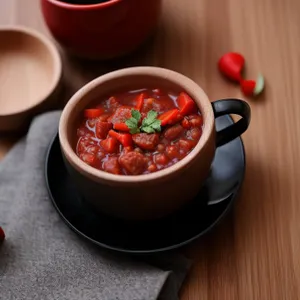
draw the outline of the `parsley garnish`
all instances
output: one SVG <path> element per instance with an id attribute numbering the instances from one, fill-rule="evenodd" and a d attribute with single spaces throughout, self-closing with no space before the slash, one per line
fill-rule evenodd
<path id="1" fill-rule="evenodd" d="M 126 124 L 130 130 L 130 134 L 135 134 L 140 132 L 151 133 L 160 132 L 161 130 L 161 121 L 157 119 L 158 114 L 154 111 L 153 110 L 149 111 L 146 118 L 142 120 L 142 124 L 139 128 L 139 122 L 141 118 L 141 116 L 140 112 L 132 108 L 131 113 L 132 117 L 126 120 Z"/>
<path id="2" fill-rule="evenodd" d="M 148 133 L 160 132 L 161 130 L 161 121 L 157 119 L 157 112 L 156 112 L 152 110 L 148 112 L 147 117 L 143 120 L 141 128 L 141 131 Z"/>
<path id="3" fill-rule="evenodd" d="M 132 117 L 126 120 L 126 122 L 125 122 L 127 126 L 130 130 L 130 133 L 133 134 L 139 133 L 140 131 L 138 124 L 141 117 L 141 115 L 139 111 L 132 109 L 131 112 Z"/>

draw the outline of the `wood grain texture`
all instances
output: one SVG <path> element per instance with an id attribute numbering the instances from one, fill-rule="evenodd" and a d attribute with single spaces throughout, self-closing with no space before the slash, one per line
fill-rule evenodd
<path id="1" fill-rule="evenodd" d="M 267 85 L 265 94 L 256 100 L 249 99 L 252 109 L 252 121 L 249 131 L 243 136 L 247 153 L 247 168 L 245 181 L 240 198 L 232 214 L 215 230 L 201 240 L 188 247 L 185 251 L 196 262 L 183 287 L 181 295 L 181 300 L 257 300 L 293 300 L 300 299 L 300 203 L 299 199 L 300 187 L 299 161 L 300 157 L 300 41 L 300 21 L 299 17 L 300 0 L 222 0 L 165 0 L 163 20 L 156 36 L 140 50 L 129 57 L 110 63 L 92 65 L 64 57 L 66 93 L 61 98 L 62 105 L 73 92 L 91 79 L 110 70 L 126 66 L 141 65 L 156 65 L 176 70 L 189 76 L 201 85 L 212 100 L 228 97 L 243 97 L 238 87 L 228 83 L 219 74 L 216 68 L 217 59 L 226 51 L 239 51 L 245 55 L 247 62 L 247 75 L 254 78 L 260 70 L 265 76 Z M 0 0 L 0 24 L 20 24 L 29 26 L 48 34 L 39 11 L 38 1 L 26 0 Z M 0 153 L 2 157 L 15 139 L 11 137 L 0 137 Z"/>

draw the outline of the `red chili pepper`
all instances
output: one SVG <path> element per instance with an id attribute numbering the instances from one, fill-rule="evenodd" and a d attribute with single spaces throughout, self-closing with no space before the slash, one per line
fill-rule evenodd
<path id="1" fill-rule="evenodd" d="M 2 228 L 1 226 L 0 228 L 0 242 L 4 241 L 5 237 L 5 234 L 3 229 Z"/>
<path id="2" fill-rule="evenodd" d="M 109 133 L 109 135 L 115 138 L 125 147 L 133 146 L 132 145 L 132 138 L 131 134 L 127 133 L 119 133 L 113 130 L 110 130 Z"/>
<path id="3" fill-rule="evenodd" d="M 263 91 L 264 87 L 264 79 L 262 75 L 259 75 L 256 81 L 254 80 L 241 80 L 241 83 L 240 83 L 242 91 L 243 92 L 245 96 L 256 96 L 260 94 Z"/>
<path id="4" fill-rule="evenodd" d="M 242 78 L 241 73 L 245 63 L 245 59 L 244 58 L 241 54 L 232 52 L 231 52 L 224 54 L 220 59 L 218 63 L 219 69 L 225 76 L 234 81 L 239 82 L 243 79 Z"/>

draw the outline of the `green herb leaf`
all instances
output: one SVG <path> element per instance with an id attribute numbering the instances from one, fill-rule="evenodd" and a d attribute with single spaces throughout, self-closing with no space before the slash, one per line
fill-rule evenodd
<path id="1" fill-rule="evenodd" d="M 125 123 L 130 130 L 130 133 L 133 134 L 139 133 L 140 131 L 138 124 L 141 117 L 141 116 L 140 112 L 134 109 L 132 109 L 131 112 L 132 117 L 128 119 L 127 119 Z"/>
<path id="2" fill-rule="evenodd" d="M 157 119 L 158 113 L 152 110 L 148 112 L 147 116 L 143 121 L 141 126 L 139 128 L 139 122 L 141 118 L 141 114 L 138 110 L 132 109 L 131 112 L 132 117 L 128 119 L 127 119 L 125 123 L 130 130 L 130 134 L 135 134 L 140 132 L 151 133 L 160 132 L 161 130 L 161 121 Z"/>
<path id="3" fill-rule="evenodd" d="M 136 120 L 137 120 L 137 122 L 140 120 L 141 116 L 140 112 L 138 110 L 132 109 L 131 112 L 132 117 Z"/>
<path id="4" fill-rule="evenodd" d="M 148 133 L 160 132 L 161 130 L 161 121 L 157 119 L 158 113 L 152 110 L 148 112 L 147 117 L 143 120 L 141 128 L 141 131 Z"/>
<path id="5" fill-rule="evenodd" d="M 125 121 L 127 122 L 125 122 L 128 127 L 130 128 L 137 127 L 138 123 L 136 119 L 132 118 L 129 119 Z"/>
<path id="6" fill-rule="evenodd" d="M 142 125 L 144 126 L 148 126 L 152 124 L 156 119 L 157 115 L 157 112 L 156 112 L 152 110 L 148 112 L 147 116 L 143 121 Z"/>
<path id="7" fill-rule="evenodd" d="M 161 121 L 157 119 L 151 124 L 151 127 L 158 132 L 162 131 L 161 130 Z"/>
<path id="8" fill-rule="evenodd" d="M 138 121 L 134 118 L 133 117 L 127 120 L 126 121 L 125 123 L 130 130 L 130 133 L 133 134 L 139 132 L 138 123 Z"/>
<path id="9" fill-rule="evenodd" d="M 130 133 L 133 134 L 135 134 L 140 133 L 140 129 L 138 128 L 133 128 L 135 129 L 130 129 Z"/>
<path id="10" fill-rule="evenodd" d="M 150 126 L 144 126 L 146 127 L 142 127 L 141 130 L 146 133 L 155 133 L 155 129 L 154 129 Z"/>
<path id="11" fill-rule="evenodd" d="M 152 123 L 156 119 L 158 114 L 157 113 L 157 112 L 152 110 L 148 112 L 146 120 L 150 123 Z"/>

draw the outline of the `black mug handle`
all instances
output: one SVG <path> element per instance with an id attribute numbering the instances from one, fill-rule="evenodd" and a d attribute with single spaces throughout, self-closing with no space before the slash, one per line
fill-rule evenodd
<path id="1" fill-rule="evenodd" d="M 251 117 L 251 113 L 250 106 L 245 101 L 237 99 L 223 99 L 212 102 L 212 106 L 215 118 L 225 115 L 230 114 L 236 114 L 242 117 L 239 121 L 217 132 L 216 137 L 216 146 L 218 147 L 223 145 L 229 142 L 243 134 L 247 129 L 249 125 Z"/>

